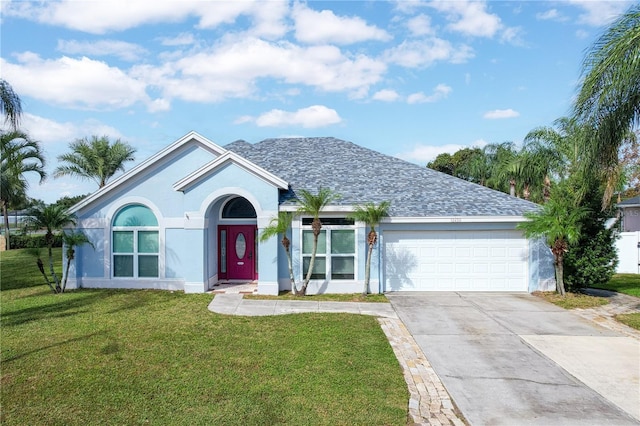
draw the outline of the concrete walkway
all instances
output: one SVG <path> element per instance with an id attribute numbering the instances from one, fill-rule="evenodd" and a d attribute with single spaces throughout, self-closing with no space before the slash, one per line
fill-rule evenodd
<path id="1" fill-rule="evenodd" d="M 377 316 L 383 330 L 402 368 L 404 377 L 409 390 L 408 412 L 412 422 L 417 425 L 450 425 L 461 426 L 465 424 L 458 416 L 451 399 L 437 375 L 414 339 L 397 315 L 390 303 L 317 302 L 313 301 L 255 300 L 244 299 L 242 294 L 226 294 L 217 294 L 207 308 L 211 311 L 219 314 L 252 316 L 279 315 L 306 312 L 341 312 Z"/>

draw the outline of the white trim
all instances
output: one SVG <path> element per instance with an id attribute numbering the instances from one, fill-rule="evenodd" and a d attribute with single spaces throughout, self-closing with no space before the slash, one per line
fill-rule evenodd
<path id="1" fill-rule="evenodd" d="M 78 279 L 81 288 L 100 288 L 123 289 L 147 289 L 168 290 L 177 291 L 184 290 L 185 283 L 184 279 L 122 279 L 86 278 Z"/>
<path id="2" fill-rule="evenodd" d="M 383 219 L 380 223 L 391 223 L 395 224 L 412 223 L 410 224 L 419 223 L 518 223 L 528 221 L 524 216 L 434 216 L 429 217 L 388 217 Z"/>
<path id="3" fill-rule="evenodd" d="M 127 172 L 112 181 L 94 193 L 90 195 L 69 209 L 69 213 L 74 213 L 88 205 L 110 191 L 128 181 L 178 149 L 192 141 L 195 141 L 208 151 L 216 155 L 221 155 L 226 152 L 223 148 L 196 132 L 191 131 L 162 150 L 142 162 Z"/>
<path id="4" fill-rule="evenodd" d="M 351 205 L 328 205 L 321 209 L 321 213 L 350 213 L 354 211 L 355 207 Z M 300 209 L 300 205 L 279 205 L 279 211 L 290 212 L 296 212 Z"/>
<path id="5" fill-rule="evenodd" d="M 230 162 L 235 164 L 255 175 L 270 184 L 282 189 L 288 189 L 288 183 L 282 179 L 273 174 L 230 151 L 226 152 L 180 180 L 173 185 L 173 189 L 181 192 L 185 190 L 220 167 Z"/>
<path id="6" fill-rule="evenodd" d="M 256 211 L 257 216 L 259 217 L 264 215 L 261 205 L 257 198 L 251 193 L 245 189 L 238 187 L 225 187 L 212 192 L 201 202 L 199 212 L 202 217 L 205 217 L 208 210 L 212 204 L 220 198 L 231 196 L 241 196 L 247 199 L 253 206 Z"/>

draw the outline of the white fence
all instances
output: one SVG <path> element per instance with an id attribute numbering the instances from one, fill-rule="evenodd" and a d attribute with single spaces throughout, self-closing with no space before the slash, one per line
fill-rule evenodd
<path id="1" fill-rule="evenodd" d="M 620 232 L 620 238 L 616 240 L 616 246 L 618 253 L 619 261 L 616 273 L 631 273 L 640 274 L 640 231 L 634 232 Z"/>

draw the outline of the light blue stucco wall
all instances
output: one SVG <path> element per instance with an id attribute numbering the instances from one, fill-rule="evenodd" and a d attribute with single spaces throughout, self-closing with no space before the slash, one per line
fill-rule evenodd
<path id="1" fill-rule="evenodd" d="M 278 187 L 233 162 L 214 170 L 181 192 L 174 189 L 174 184 L 215 158 L 211 152 L 196 145 L 182 147 L 158 163 L 125 181 L 78 211 L 79 226 L 96 246 L 95 250 L 84 247 L 78 250 L 73 276 L 81 286 L 98 286 L 136 288 L 179 288 L 183 286 L 191 291 L 205 291 L 217 274 L 217 225 L 226 221 L 220 219 L 220 209 L 227 200 L 235 196 L 245 196 L 254 206 L 258 215 L 258 219 L 250 219 L 249 223 L 260 226 L 268 223 L 268 219 L 277 214 L 278 202 Z M 110 278 L 111 248 L 111 221 L 118 210 L 131 202 L 141 203 L 152 209 L 157 217 L 160 236 L 160 275 L 157 280 L 116 279 Z M 277 251 L 277 238 L 259 244 L 259 279 L 272 282 L 277 291 L 278 262 L 273 262 L 273 256 Z"/>

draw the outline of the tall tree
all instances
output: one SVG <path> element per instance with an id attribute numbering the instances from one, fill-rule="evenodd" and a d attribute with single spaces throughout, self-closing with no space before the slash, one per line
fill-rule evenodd
<path id="1" fill-rule="evenodd" d="M 45 240 L 48 251 L 49 265 L 50 273 L 55 283 L 55 293 L 62 293 L 61 282 L 53 267 L 53 257 L 52 250 L 54 242 L 55 232 L 62 229 L 66 226 L 75 224 L 76 220 L 74 215 L 68 213 L 66 209 L 58 205 L 53 204 L 43 207 L 35 207 L 28 210 L 28 222 L 34 229 L 46 229 Z"/>
<path id="2" fill-rule="evenodd" d="M 296 295 L 302 295 L 302 292 L 297 289 L 293 269 L 292 259 L 290 251 L 290 241 L 287 235 L 291 226 L 293 218 L 293 214 L 290 212 L 281 212 L 278 213 L 278 217 L 271 220 L 268 227 L 264 228 L 260 236 L 260 241 L 266 241 L 271 238 L 278 235 L 282 235 L 281 243 L 285 250 L 288 262 L 288 266 L 291 288 L 292 293 Z"/>
<path id="3" fill-rule="evenodd" d="M 89 180 L 94 180 L 98 185 L 100 189 L 105 186 L 108 180 L 119 171 L 125 171 L 125 162 L 133 161 L 136 150 L 128 144 L 118 139 L 112 143 L 107 136 L 98 137 L 94 135 L 90 138 L 79 139 L 73 142 L 69 145 L 72 152 L 58 156 L 58 161 L 66 163 L 57 167 L 54 172 L 54 177 L 69 176 L 75 176 Z"/>
<path id="4" fill-rule="evenodd" d="M 487 157 L 491 168 L 490 177 L 487 182 L 487 186 L 508 193 L 514 197 L 516 194 L 516 179 L 515 172 L 510 168 L 517 154 L 517 150 L 513 142 L 504 142 L 497 144 L 490 144 L 484 147 L 485 154 Z"/>
<path id="5" fill-rule="evenodd" d="M 365 279 L 363 291 L 363 296 L 366 296 L 369 292 L 369 288 L 371 264 L 373 249 L 378 240 L 375 228 L 384 217 L 388 216 L 390 205 L 389 201 L 384 201 L 377 205 L 373 203 L 368 203 L 356 206 L 354 211 L 351 216 L 355 220 L 363 222 L 371 228 L 367 238 L 368 248 L 365 270 Z"/>
<path id="6" fill-rule="evenodd" d="M 616 20 L 596 41 L 588 51 L 583 62 L 583 81 L 575 102 L 574 113 L 578 119 L 594 129 L 594 135 L 583 147 L 588 155 L 588 168 L 595 166 L 606 169 L 617 166 L 619 149 L 629 131 L 640 122 L 640 59 L 640 4 L 636 3 L 623 15 Z M 606 194 L 602 204 L 606 206 L 609 202 Z"/>
<path id="7" fill-rule="evenodd" d="M 314 269 L 318 243 L 318 238 L 321 232 L 322 225 L 319 216 L 323 208 L 333 201 L 338 199 L 340 196 L 328 188 L 319 188 L 317 195 L 305 190 L 300 190 L 297 199 L 299 204 L 298 213 L 313 216 L 312 224 L 313 238 L 312 254 L 311 255 L 307 273 L 305 277 L 301 291 L 302 295 L 306 295 L 307 288 Z"/>
<path id="8" fill-rule="evenodd" d="M 567 196 L 553 196 L 550 200 L 542 206 L 541 210 L 534 212 L 529 212 L 524 215 L 529 221 L 519 223 L 517 227 L 522 230 L 527 238 L 544 238 L 553 253 L 557 290 L 561 295 L 565 297 L 564 275 L 563 264 L 565 253 L 569 250 L 569 246 L 577 242 L 580 237 L 581 223 L 590 210 L 577 206 Z"/>
<path id="9" fill-rule="evenodd" d="M 10 249 L 8 208 L 26 198 L 26 191 L 28 184 L 25 174 L 32 172 L 38 174 L 42 183 L 46 176 L 44 169 L 45 161 L 38 142 L 31 139 L 26 133 L 16 130 L 0 133 L 0 204 L 4 218 L 4 226 L 7 248 Z"/>
<path id="10" fill-rule="evenodd" d="M 5 117 L 5 123 L 9 124 L 12 130 L 17 130 L 18 128 L 22 113 L 22 107 L 21 100 L 7 81 L 3 79 L 0 79 L 0 110 Z"/>

